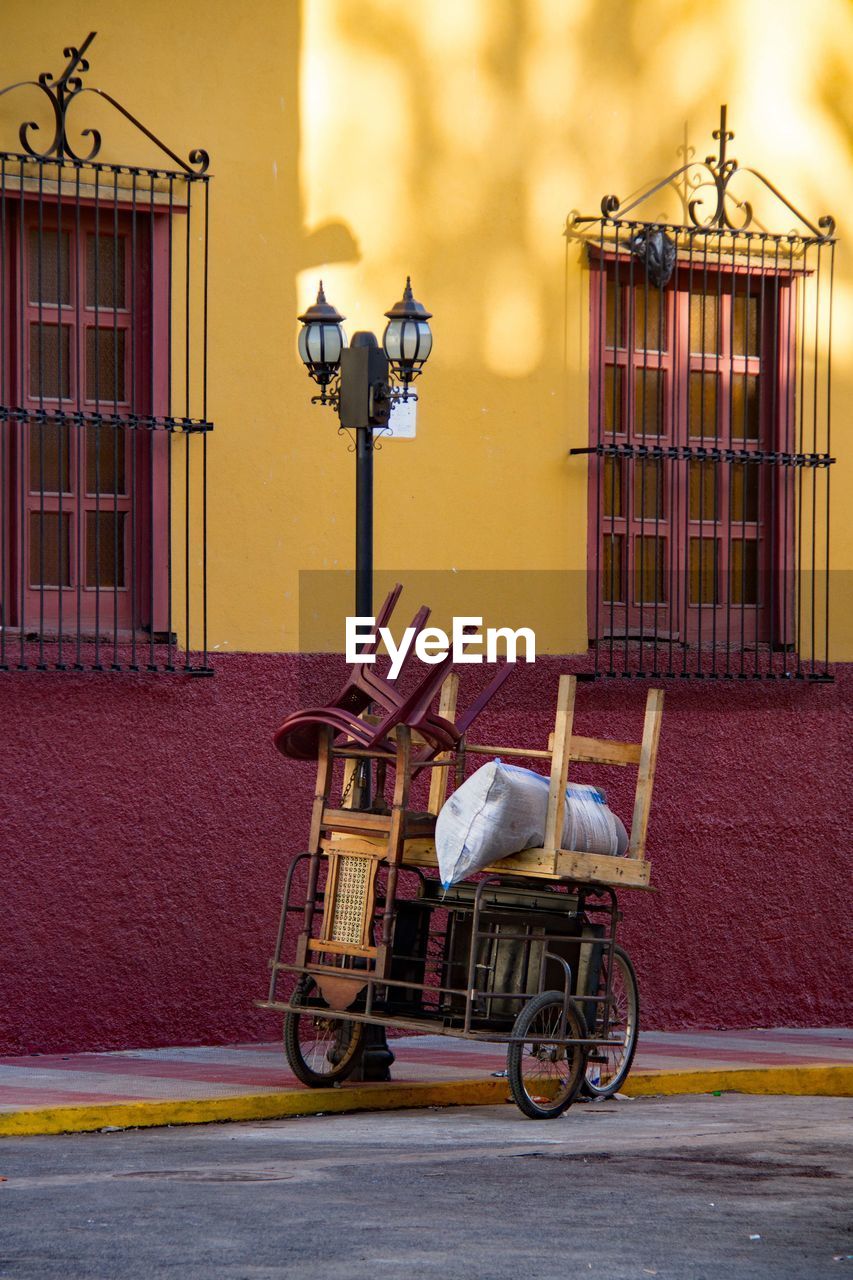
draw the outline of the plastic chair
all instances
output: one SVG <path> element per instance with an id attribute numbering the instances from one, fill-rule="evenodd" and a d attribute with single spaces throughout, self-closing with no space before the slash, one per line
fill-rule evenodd
<path id="1" fill-rule="evenodd" d="M 276 747 L 289 758 L 304 760 L 317 759 L 317 746 L 323 725 L 331 727 L 336 736 L 344 735 L 347 741 L 366 749 L 394 752 L 390 734 L 397 725 L 404 724 L 426 739 L 426 743 L 412 754 L 413 765 L 431 760 L 438 752 L 455 749 L 464 733 L 502 686 L 513 669 L 512 664 L 506 663 L 467 709 L 452 724 L 431 710 L 431 705 L 452 664 L 452 655 L 448 654 L 441 662 L 430 666 L 422 679 L 405 699 L 389 697 L 384 716 L 374 725 L 342 708 L 333 706 L 300 710 L 287 717 L 276 733 L 274 739 Z"/>
<path id="2" fill-rule="evenodd" d="M 407 697 L 394 699 L 376 725 L 338 706 L 305 709 L 289 715 L 274 735 L 275 746 L 286 756 L 297 759 L 316 759 L 321 730 L 324 726 L 331 727 L 336 735 L 344 734 L 349 742 L 366 749 L 393 752 L 394 747 L 389 735 L 397 725 L 410 723 L 438 750 L 450 750 L 458 743 L 459 735 L 454 726 L 436 716 L 431 718 L 426 713 L 452 663 L 452 655 L 448 654 L 441 662 L 429 667 L 423 677 Z"/>

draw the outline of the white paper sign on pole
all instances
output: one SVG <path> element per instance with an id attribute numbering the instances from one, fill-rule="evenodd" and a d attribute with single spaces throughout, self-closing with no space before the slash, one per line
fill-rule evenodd
<path id="1" fill-rule="evenodd" d="M 411 399 L 396 403 L 392 408 L 387 429 L 376 431 L 375 436 L 382 441 L 392 439 L 414 439 L 416 435 L 416 413 L 417 401 Z"/>

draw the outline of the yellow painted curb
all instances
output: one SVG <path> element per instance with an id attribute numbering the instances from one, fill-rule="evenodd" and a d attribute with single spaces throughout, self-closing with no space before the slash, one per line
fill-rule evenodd
<path id="1" fill-rule="evenodd" d="M 802 1096 L 853 1096 L 853 1064 L 813 1065 L 787 1065 L 777 1067 L 740 1068 L 687 1071 L 666 1071 L 658 1073 L 637 1073 L 630 1076 L 623 1091 L 629 1096 L 674 1095 L 727 1091 L 751 1094 Z"/>
<path id="2" fill-rule="evenodd" d="M 95 1104 L 91 1106 L 43 1108 L 0 1113 L 0 1136 L 33 1136 L 98 1130 L 109 1127 L 125 1128 L 259 1120 L 323 1114 L 448 1106 L 494 1105 L 508 1101 L 508 1086 L 503 1077 L 473 1080 L 356 1085 L 320 1090 L 296 1089 L 276 1093 L 205 1099 Z M 729 1092 L 753 1094 L 836 1096 L 853 1096 L 853 1064 L 821 1066 L 797 1066 L 633 1073 L 623 1092 L 630 1097 Z"/>
<path id="3" fill-rule="evenodd" d="M 507 1101 L 508 1091 L 505 1079 L 377 1084 L 324 1089 L 295 1089 L 284 1092 L 211 1099 L 96 1104 L 91 1106 L 66 1106 L 0 1113 L 0 1136 L 29 1136 L 98 1130 L 107 1127 L 142 1127 L 232 1121 L 243 1121 L 346 1112 L 419 1108 L 435 1106 L 499 1104 Z"/>

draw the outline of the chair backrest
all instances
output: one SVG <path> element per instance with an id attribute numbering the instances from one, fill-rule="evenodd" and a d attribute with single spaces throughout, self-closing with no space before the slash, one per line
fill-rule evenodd
<path id="1" fill-rule="evenodd" d="M 373 696 L 370 690 L 364 686 L 363 673 L 370 668 L 358 662 L 351 670 L 344 685 L 335 697 L 330 705 L 358 714 L 367 708 Z M 397 583 L 387 595 L 376 617 L 373 640 L 362 645 L 360 651 L 364 655 L 375 654 L 380 638 L 380 628 L 387 626 L 402 591 L 402 584 Z"/>
<path id="2" fill-rule="evenodd" d="M 366 654 L 375 654 L 380 638 L 379 633 L 381 628 L 387 627 L 403 588 L 401 583 L 397 583 L 387 595 L 375 619 L 374 637 L 372 641 L 361 646 L 361 653 Z"/>
<path id="3" fill-rule="evenodd" d="M 405 725 L 421 733 L 427 738 L 431 737 L 428 723 L 424 723 L 429 708 L 453 663 L 452 651 L 448 653 L 441 661 L 429 667 L 425 675 L 406 698 L 396 707 L 391 710 L 376 726 L 372 744 L 379 744 L 398 725 Z"/>
<path id="4" fill-rule="evenodd" d="M 350 683 L 363 693 L 369 696 L 370 700 L 379 702 L 382 707 L 388 710 L 401 701 L 401 696 L 395 687 L 404 675 L 416 657 L 413 643 L 405 655 L 400 671 L 393 681 L 378 674 L 372 664 L 355 664 L 350 675 Z M 432 611 L 425 604 L 416 613 L 410 625 L 415 637 L 422 631 Z M 374 647 L 368 652 L 376 652 Z M 379 625 L 377 620 L 377 635 Z"/>

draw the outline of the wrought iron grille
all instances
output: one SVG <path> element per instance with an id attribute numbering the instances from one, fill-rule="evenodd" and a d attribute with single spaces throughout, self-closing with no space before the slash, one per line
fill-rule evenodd
<path id="1" fill-rule="evenodd" d="M 28 93 L 36 115 L 49 106 L 53 139 L 32 118 L 19 126 L 20 152 L 0 151 L 0 670 L 121 670 L 210 674 L 207 632 L 207 506 L 208 363 L 207 350 L 209 186 L 208 155 L 196 149 L 185 162 L 106 92 L 82 84 L 92 32 L 80 48 L 66 47 L 67 67 L 57 79 L 50 72 L 0 91 Z M 75 124 L 81 96 L 97 94 L 155 148 L 154 167 L 102 161 L 100 131 Z"/>
<path id="2" fill-rule="evenodd" d="M 570 218 L 566 234 L 584 242 L 590 269 L 590 444 L 570 452 L 589 455 L 590 563 L 588 602 L 594 675 L 733 679 L 770 678 L 829 679 L 830 528 L 832 294 L 836 243 L 832 218 L 810 222 L 765 177 L 726 155 L 732 137 L 722 107 L 718 156 L 688 163 L 629 203 L 605 196 L 600 216 Z M 644 218 L 642 208 L 661 193 L 678 196 L 682 219 Z M 796 220 L 792 229 L 773 233 L 764 222 L 775 206 Z M 751 175 L 762 210 L 731 189 L 740 175 Z"/>

